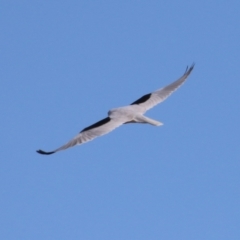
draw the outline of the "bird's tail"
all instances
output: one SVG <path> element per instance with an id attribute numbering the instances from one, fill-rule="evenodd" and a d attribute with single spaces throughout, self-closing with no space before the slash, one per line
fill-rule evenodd
<path id="1" fill-rule="evenodd" d="M 134 118 L 136 119 L 133 119 L 137 122 L 142 123 L 148 123 L 155 126 L 159 126 L 163 125 L 163 123 L 153 119 L 147 117 L 142 115 L 140 115 Z"/>

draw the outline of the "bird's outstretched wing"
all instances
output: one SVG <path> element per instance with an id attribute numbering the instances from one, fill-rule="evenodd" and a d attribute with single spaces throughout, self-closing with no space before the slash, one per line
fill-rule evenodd
<path id="1" fill-rule="evenodd" d="M 92 140 L 97 137 L 101 136 L 108 133 L 123 124 L 123 122 L 117 119 L 112 119 L 109 117 L 106 118 L 90 126 L 85 128 L 75 137 L 67 143 L 54 151 L 46 152 L 42 150 L 37 150 L 38 153 L 48 155 L 55 153 L 61 150 L 65 150 L 66 149 Z"/>
<path id="2" fill-rule="evenodd" d="M 151 93 L 145 95 L 140 98 L 131 104 L 132 105 L 137 104 L 145 108 L 145 112 L 146 111 L 165 100 L 168 97 L 179 87 L 185 82 L 187 78 L 190 74 L 194 67 L 194 64 L 192 64 L 192 65 L 189 69 L 188 66 L 182 77 L 170 84 L 166 86 Z"/>

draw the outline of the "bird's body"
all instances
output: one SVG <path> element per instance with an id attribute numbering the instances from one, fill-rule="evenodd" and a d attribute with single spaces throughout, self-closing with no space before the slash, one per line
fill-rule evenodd
<path id="1" fill-rule="evenodd" d="M 51 152 L 47 152 L 40 150 L 37 151 L 38 153 L 47 155 L 52 154 L 58 151 L 66 149 L 70 147 L 90 141 L 97 137 L 108 133 L 123 124 L 130 123 L 147 123 L 156 126 L 162 125 L 162 123 L 160 122 L 144 116 L 144 113 L 151 108 L 163 101 L 174 91 L 181 85 L 183 84 L 193 69 L 194 65 L 192 65 L 189 69 L 187 68 L 183 76 L 174 82 L 165 87 L 143 96 L 131 104 L 130 105 L 112 109 L 108 113 L 108 117 L 105 118 L 83 129 L 77 136 L 61 147 Z"/>
<path id="2" fill-rule="evenodd" d="M 145 116 L 142 115 L 145 113 L 145 108 L 139 105 L 137 105 L 133 104 L 135 105 L 130 105 L 112 109 L 108 112 L 108 116 L 113 120 L 115 120 L 124 123 L 149 123 L 153 125 L 161 125 L 160 123 Z"/>

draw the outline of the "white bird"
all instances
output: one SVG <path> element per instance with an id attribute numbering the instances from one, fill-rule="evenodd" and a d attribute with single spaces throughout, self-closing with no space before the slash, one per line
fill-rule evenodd
<path id="1" fill-rule="evenodd" d="M 47 152 L 41 150 L 37 150 L 38 153 L 47 155 L 55 153 L 61 150 L 64 150 L 70 147 L 84 143 L 92 140 L 97 137 L 101 136 L 108 133 L 123 124 L 130 123 L 148 123 L 152 125 L 157 126 L 164 125 L 161 122 L 154 120 L 143 115 L 146 111 L 165 100 L 170 94 L 183 84 L 194 68 L 194 64 L 189 68 L 188 67 L 182 77 L 170 84 L 166 86 L 151 93 L 145 95 L 140 98 L 127 106 L 111 109 L 108 113 L 108 117 L 105 118 L 85 128 L 75 137 L 67 143 L 53 151 Z"/>

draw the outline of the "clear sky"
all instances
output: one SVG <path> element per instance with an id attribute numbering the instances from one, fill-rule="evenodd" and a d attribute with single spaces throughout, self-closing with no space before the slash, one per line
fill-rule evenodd
<path id="1" fill-rule="evenodd" d="M 63 240 L 67 239 L 100 240 L 160 240 L 236 240 L 240 240 L 240 134 L 239 130 L 240 120 L 239 108 L 240 100 L 240 4 L 238 0 L 220 1 L 175 1 L 125 1 L 87 1 L 71 0 L 67 1 L 27 0 L 20 1 L 2 0 L 0 6 L 1 37 L 0 70 L 1 141 L 0 162 L 0 239 L 13 240 Z M 48 156 L 39 155 L 35 151 L 40 148 L 47 151 L 55 149 L 68 141 L 84 128 L 105 117 L 109 109 L 129 104 L 143 95 L 170 83 L 182 75 L 186 66 L 196 62 L 195 68 L 185 84 L 163 103 L 147 112 L 147 116 L 163 122 L 163 127 L 132 124 L 125 125 L 111 133 L 88 143 Z"/>

